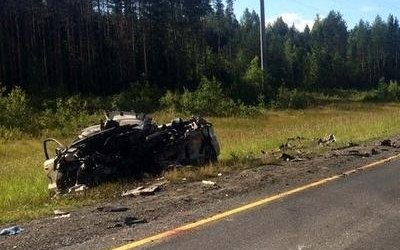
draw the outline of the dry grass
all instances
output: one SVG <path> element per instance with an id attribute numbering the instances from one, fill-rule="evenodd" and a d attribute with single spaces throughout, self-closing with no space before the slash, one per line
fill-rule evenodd
<path id="1" fill-rule="evenodd" d="M 358 143 L 389 136 L 400 133 L 400 104 L 387 104 L 383 105 L 373 104 L 364 104 L 352 103 L 320 108 L 297 111 L 290 110 L 286 111 L 267 111 L 257 118 L 211 118 L 216 130 L 222 149 L 220 157 L 221 164 L 213 166 L 207 166 L 203 168 L 177 169 L 167 172 L 166 176 L 173 181 L 179 181 L 183 178 L 190 180 L 200 180 L 204 178 L 216 176 L 220 172 L 230 171 L 232 167 L 237 170 L 260 164 L 258 161 L 246 161 L 246 159 L 253 159 L 259 157 L 261 150 L 266 151 L 276 150 L 281 144 L 286 142 L 288 138 L 294 138 L 298 136 L 306 138 L 310 142 L 313 138 L 322 137 L 333 133 L 337 138 L 336 147 L 342 147 L 351 142 Z M 316 147 L 316 143 L 306 143 L 305 149 L 311 153 L 321 153 L 327 148 Z"/>
<path id="2" fill-rule="evenodd" d="M 275 149 L 290 137 L 301 136 L 307 138 L 321 137 L 331 133 L 335 134 L 338 140 L 337 146 L 341 146 L 351 142 L 363 142 L 400 133 L 400 104 L 344 104 L 335 106 L 297 111 L 266 111 L 257 118 L 210 118 L 216 129 L 219 138 L 222 150 L 220 158 L 221 164 L 199 168 L 175 169 L 165 173 L 166 177 L 172 180 L 180 180 L 184 178 L 195 180 L 212 177 L 225 172 L 248 167 L 248 162 L 243 160 L 249 157 L 258 156 L 261 150 L 269 151 Z M 34 218 L 52 213 L 53 209 L 63 209 L 90 204 L 118 196 L 121 190 L 130 187 L 129 183 L 116 183 L 104 185 L 94 189 L 82 196 L 65 198 L 53 200 L 49 197 L 47 190 L 47 181 L 42 168 L 43 156 L 40 139 L 30 139 L 16 141 L 0 142 L 0 224 L 17 220 Z M 155 114 L 156 121 L 166 121 L 171 119 L 174 114 Z"/>

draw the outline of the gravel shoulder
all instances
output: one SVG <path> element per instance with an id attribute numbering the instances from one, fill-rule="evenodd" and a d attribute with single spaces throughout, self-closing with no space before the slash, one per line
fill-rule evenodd
<path id="1" fill-rule="evenodd" d="M 400 153 L 400 148 L 393 146 L 380 146 L 379 142 L 373 142 L 367 145 L 351 147 L 339 150 L 334 150 L 329 153 L 300 161 L 292 161 L 271 165 L 267 165 L 227 174 L 209 180 L 218 185 L 206 185 L 201 182 L 169 184 L 162 186 L 161 190 L 150 196 L 126 197 L 110 202 L 82 208 L 70 212 L 70 216 L 65 218 L 57 218 L 51 217 L 17 224 L 26 230 L 22 233 L 14 236 L 0 236 L 0 249 L 107 249 L 127 243 L 183 224 L 192 222 L 199 219 L 258 199 L 270 195 L 326 177 L 338 174 Z M 146 223 L 139 223 L 132 225 L 126 225 L 126 222 L 131 222 L 135 218 L 146 221 Z M 396 145 L 400 145 L 400 137 L 390 138 Z M 0 228 L 4 228 L 11 225 L 1 225 Z"/>

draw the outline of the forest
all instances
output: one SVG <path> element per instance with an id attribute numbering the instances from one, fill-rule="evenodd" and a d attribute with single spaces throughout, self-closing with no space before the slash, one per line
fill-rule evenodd
<path id="1" fill-rule="evenodd" d="M 1 0 L 0 5 L 0 83 L 9 90 L 16 86 L 37 96 L 61 96 L 79 94 L 87 96 L 106 96 L 126 90 L 133 84 L 151 86 L 162 94 L 168 90 L 179 93 L 198 88 L 203 78 L 218 82 L 225 93 L 235 100 L 254 105 L 254 100 L 273 98 L 279 88 L 308 90 L 351 89 L 363 90 L 376 88 L 379 81 L 400 80 L 400 28 L 397 18 L 391 15 L 384 19 L 378 15 L 372 24 L 362 20 L 353 28 L 348 27 L 340 12 L 331 11 L 324 19 L 316 15 L 314 26 L 300 31 L 280 18 L 266 27 L 267 47 L 267 68 L 265 72 L 260 71 L 258 54 L 260 50 L 259 33 L 259 15 L 246 9 L 240 18 L 234 15 L 234 0 L 40 0 Z"/>
<path id="2" fill-rule="evenodd" d="M 396 16 L 377 17 L 371 23 L 361 19 L 355 27 L 346 23 L 346 17 L 333 10 L 323 17 L 316 14 L 314 24 L 301 30 L 279 18 L 266 26 L 266 70 L 262 72 L 260 64 L 260 17 L 257 12 L 246 9 L 239 17 L 234 14 L 235 0 L 0 0 L 0 224 L 53 216 L 55 210 L 73 212 L 76 208 L 115 200 L 124 192 L 148 182 L 110 183 L 83 195 L 51 199 L 47 190 L 48 180 L 43 171 L 43 139 L 52 137 L 66 145 L 75 140 L 82 129 L 104 121 L 104 114 L 110 111 L 121 110 L 147 113 L 160 125 L 178 117 L 187 118 L 193 115 L 201 115 L 212 123 L 221 146 L 220 163 L 198 168 L 173 168 L 162 176 L 173 185 L 180 183 L 192 186 L 192 182 L 218 179 L 218 185 L 229 179 L 235 180 L 255 167 L 255 175 L 266 165 L 266 177 L 253 179 L 257 187 L 273 185 L 298 184 L 280 173 L 280 169 L 294 172 L 290 176 L 297 175 L 305 181 L 321 177 L 329 169 L 336 174 L 343 171 L 329 166 L 342 160 L 335 156 L 339 149 L 361 149 L 360 154 L 342 157 L 358 157 L 363 162 L 387 155 L 394 151 L 383 152 L 376 156 L 363 146 L 352 148 L 358 145 L 371 145 L 379 139 L 398 138 L 400 132 L 400 25 Z M 305 169 L 283 164 L 274 157 L 275 152 L 289 153 L 309 165 L 307 160 L 317 156 L 319 169 L 313 167 L 310 173 Z M 316 142 L 332 134 L 338 141 L 325 146 Z M 81 214 L 71 212 L 71 222 L 76 222 Z M 103 227 L 100 231 L 126 229 Z M 320 159 L 326 159 L 333 164 L 324 165 Z M 269 157 L 276 166 L 263 161 Z M 238 177 L 231 178 L 228 174 L 238 172 Z M 205 188 L 214 196 L 214 189 Z M 64 243 L 71 243 L 69 234 Z M 34 229 L 27 228 L 26 234 Z"/>

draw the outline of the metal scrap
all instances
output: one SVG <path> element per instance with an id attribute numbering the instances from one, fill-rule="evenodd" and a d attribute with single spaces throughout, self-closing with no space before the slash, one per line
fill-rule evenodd
<path id="1" fill-rule="evenodd" d="M 278 158 L 279 159 L 285 161 L 304 161 L 304 159 L 296 155 L 292 155 L 287 153 L 281 153 Z"/>
<path id="2" fill-rule="evenodd" d="M 361 152 L 358 150 L 350 150 L 348 153 L 348 155 L 361 157 L 366 158 L 371 156 L 371 154 L 367 152 Z"/>
<path id="3" fill-rule="evenodd" d="M 281 145 L 279 148 L 281 150 L 286 150 L 294 148 L 298 148 L 303 146 L 303 141 L 307 139 L 306 138 L 298 136 L 296 137 L 288 138 L 286 143 Z"/>
<path id="4" fill-rule="evenodd" d="M 19 234 L 23 232 L 25 230 L 22 228 L 17 226 L 13 226 L 11 227 L 2 229 L 0 232 L 0 235 L 3 236 L 10 236 Z"/>
<path id="5" fill-rule="evenodd" d="M 295 159 L 295 157 L 291 155 L 286 153 L 282 153 L 279 158 L 280 159 L 284 161 L 291 161 Z"/>
<path id="6" fill-rule="evenodd" d="M 317 138 L 318 145 L 322 146 L 326 146 L 336 142 L 337 141 L 336 138 L 334 134 L 331 134 L 329 135 L 324 138 Z"/>
<path id="7" fill-rule="evenodd" d="M 217 184 L 217 183 L 212 181 L 202 180 L 202 184 L 214 186 L 218 185 Z"/>
<path id="8" fill-rule="evenodd" d="M 69 214 L 62 214 L 64 215 L 59 215 L 54 217 L 54 219 L 61 219 L 66 218 L 70 218 L 71 215 Z"/>
<path id="9" fill-rule="evenodd" d="M 86 185 L 82 184 L 78 184 L 68 189 L 68 193 L 77 193 L 82 192 L 88 189 L 88 187 Z"/>
<path id="10" fill-rule="evenodd" d="M 120 223 L 117 223 L 111 226 L 108 226 L 107 229 L 110 229 L 123 227 L 124 226 Z"/>
<path id="11" fill-rule="evenodd" d="M 386 140 L 381 141 L 380 145 L 382 146 L 389 147 L 393 147 L 395 146 L 395 142 L 394 144 L 391 140 L 388 139 Z"/>
<path id="12" fill-rule="evenodd" d="M 129 191 L 123 192 L 121 196 L 125 197 L 128 196 L 143 196 L 154 195 L 156 191 L 159 191 L 161 187 L 167 183 L 165 180 L 164 182 L 156 183 L 150 186 L 146 187 L 141 186 Z"/>
<path id="13" fill-rule="evenodd" d="M 56 209 L 58 210 L 55 210 L 53 211 L 54 215 L 58 216 L 65 215 L 69 214 L 69 212 L 67 212 L 60 210 Z"/>
<path id="14" fill-rule="evenodd" d="M 373 155 L 377 155 L 381 153 L 377 150 L 378 149 L 373 148 L 371 151 L 372 156 Z"/>
<path id="15" fill-rule="evenodd" d="M 46 161 L 43 166 L 50 181 L 48 189 L 59 193 L 84 191 L 89 187 L 111 180 L 123 178 L 137 178 L 156 175 L 160 173 L 171 166 L 203 165 L 216 162 L 220 151 L 219 144 L 214 132 L 212 124 L 200 117 L 194 117 L 189 120 L 176 119 L 168 124 L 157 125 L 149 116 L 142 114 L 138 115 L 127 112 L 115 112 L 106 115 L 106 121 L 83 130 L 76 140 L 68 147 L 63 145 L 55 139 L 49 138 L 43 142 Z M 48 146 L 49 142 L 57 144 L 56 155 L 53 159 L 49 157 Z"/>
<path id="16" fill-rule="evenodd" d="M 139 219 L 135 217 L 134 217 L 129 216 L 124 219 L 124 224 L 128 226 L 134 225 L 136 224 L 140 224 L 147 223 L 147 220 L 143 219 Z"/>

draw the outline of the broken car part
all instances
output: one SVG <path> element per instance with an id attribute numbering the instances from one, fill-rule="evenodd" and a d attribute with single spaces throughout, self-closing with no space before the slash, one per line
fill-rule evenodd
<path id="1" fill-rule="evenodd" d="M 6 228 L 1 230 L 0 233 L 0 235 L 5 236 L 17 235 L 18 234 L 23 232 L 24 230 L 24 229 L 17 226 L 13 226 L 13 227 Z"/>
<path id="2" fill-rule="evenodd" d="M 165 185 L 167 182 L 159 182 L 161 183 L 156 183 L 150 186 L 145 188 L 146 187 L 141 186 L 129 191 L 123 192 L 121 196 L 123 197 L 130 196 L 138 196 L 142 195 L 143 196 L 154 195 L 156 191 L 158 191 L 159 190 L 161 186 Z"/>
<path id="3" fill-rule="evenodd" d="M 385 140 L 381 141 L 380 145 L 382 146 L 389 147 L 393 147 L 395 146 L 395 142 L 394 144 L 391 140 L 387 139 L 389 140 Z"/>
<path id="4" fill-rule="evenodd" d="M 134 225 L 136 224 L 140 224 L 147 223 L 147 220 L 143 219 L 137 219 L 139 218 L 129 216 L 124 219 L 124 224 L 128 226 Z"/>
<path id="5" fill-rule="evenodd" d="M 44 168 L 50 181 L 49 190 L 57 192 L 66 192 L 70 189 L 76 191 L 80 191 L 103 182 L 120 178 L 133 178 L 142 176 L 144 173 L 157 174 L 171 166 L 182 165 L 202 165 L 216 162 L 220 151 L 218 142 L 213 130 L 212 124 L 200 117 L 195 117 L 186 121 L 177 119 L 168 124 L 157 126 L 149 116 L 143 114 L 139 115 L 122 112 L 115 112 L 106 115 L 106 121 L 94 126 L 84 129 L 75 141 L 68 147 L 51 138 L 44 141 L 44 152 L 46 160 L 44 164 Z M 48 150 L 48 143 L 53 143 L 57 145 L 55 158 L 50 158 Z M 79 187 L 78 189 L 72 187 Z"/>

